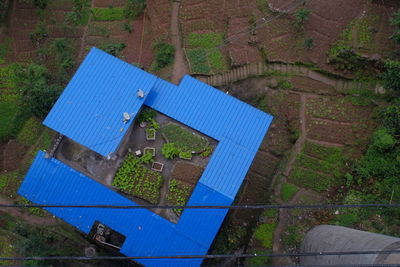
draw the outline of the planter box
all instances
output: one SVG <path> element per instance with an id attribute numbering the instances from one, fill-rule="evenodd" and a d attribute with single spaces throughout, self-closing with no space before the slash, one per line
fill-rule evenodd
<path id="1" fill-rule="evenodd" d="M 149 140 L 155 140 L 156 138 L 156 133 L 155 129 L 151 128 L 147 128 L 149 129 L 146 129 L 146 139 Z"/>
<path id="2" fill-rule="evenodd" d="M 159 172 L 162 172 L 164 165 L 163 163 L 157 162 L 153 162 L 152 166 L 152 170 Z"/>
<path id="3" fill-rule="evenodd" d="M 154 158 L 155 155 L 155 148 L 151 147 L 145 147 L 144 150 L 144 154 L 150 153 Z"/>
<path id="4" fill-rule="evenodd" d="M 179 154 L 179 158 L 187 160 L 191 160 L 192 158 L 192 154 L 190 153 L 191 154 L 187 153 L 187 154 L 183 152 L 180 152 Z"/>

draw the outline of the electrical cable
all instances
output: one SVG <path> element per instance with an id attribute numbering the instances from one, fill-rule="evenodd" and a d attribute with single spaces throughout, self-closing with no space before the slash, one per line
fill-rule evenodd
<path id="1" fill-rule="evenodd" d="M 310 205 L 298 204 L 284 204 L 280 205 L 260 204 L 228 205 L 102 205 L 104 204 L 99 205 L 93 204 L 95 205 L 79 205 L 57 204 L 0 204 L 0 208 L 90 208 L 113 209 L 144 209 L 142 208 L 151 209 L 331 209 L 354 208 L 400 208 L 400 204 L 314 204 Z"/>
<path id="2" fill-rule="evenodd" d="M 132 260 L 145 259 L 207 259 L 230 258 L 242 258 L 265 257 L 298 257 L 321 256 L 333 256 L 356 255 L 377 255 L 400 254 L 400 250 L 370 250 L 366 251 L 348 251 L 340 252 L 336 251 L 320 252 L 309 252 L 287 253 L 265 253 L 257 254 L 259 253 L 249 254 L 220 254 L 198 255 L 167 255 L 145 256 L 97 256 L 93 257 L 79 256 L 44 256 L 8 257 L 0 257 L 0 261 L 11 261 L 34 260 L 80 260 L 84 261 L 97 260 L 123 260 L 128 259 Z"/>

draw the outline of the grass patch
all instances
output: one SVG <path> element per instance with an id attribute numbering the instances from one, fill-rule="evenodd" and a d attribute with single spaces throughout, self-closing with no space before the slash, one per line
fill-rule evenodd
<path id="1" fill-rule="evenodd" d="M 343 167 L 344 162 L 343 159 L 342 154 L 338 155 L 334 154 L 330 154 L 329 156 L 324 159 L 319 159 L 312 157 L 309 156 L 303 153 L 301 153 L 298 157 L 296 162 L 296 166 L 305 168 L 318 172 L 322 172 L 326 174 L 330 174 L 337 178 L 341 177 L 341 171 Z"/>
<path id="2" fill-rule="evenodd" d="M 356 106 L 367 106 L 372 104 L 374 100 L 379 98 L 379 95 L 375 94 L 372 90 L 364 89 L 354 89 L 350 91 L 349 95 L 345 97 L 346 100 Z"/>
<path id="3" fill-rule="evenodd" d="M 8 96 L 10 97 L 4 98 L 5 97 L 0 98 L 0 141 L 3 141 L 7 139 L 12 136 L 13 130 L 13 121 L 15 117 L 19 110 L 19 108 L 18 101 L 12 96 Z"/>
<path id="4" fill-rule="evenodd" d="M 144 157 L 140 158 L 135 157 L 131 154 L 128 154 L 124 161 L 122 165 L 118 170 L 112 185 L 117 187 L 123 192 L 134 195 L 147 201 L 152 204 L 158 204 L 160 195 L 160 190 L 162 186 L 163 180 L 159 173 L 148 169 L 142 165 Z"/>
<path id="5" fill-rule="evenodd" d="M 15 198 L 17 197 L 17 193 L 16 193 L 22 181 L 22 176 L 21 174 L 18 170 L 16 171 L 5 173 L 0 175 L 0 186 L 2 187 L 0 192 L 10 198 Z"/>
<path id="6" fill-rule="evenodd" d="M 191 65 L 192 72 L 195 73 L 202 73 L 206 74 L 210 73 L 211 69 L 207 61 L 207 54 L 206 49 L 202 48 L 198 48 L 196 49 L 191 49 L 187 51 L 187 55 Z"/>
<path id="7" fill-rule="evenodd" d="M 284 183 L 282 186 L 281 193 L 282 198 L 284 202 L 287 202 L 298 192 L 299 188 L 293 185 L 288 183 Z"/>
<path id="8" fill-rule="evenodd" d="M 168 187 L 168 191 L 167 198 L 168 202 L 172 204 L 173 205 L 180 206 L 184 206 L 189 198 L 191 191 L 192 188 L 188 185 L 175 179 L 172 179 L 169 183 Z M 179 217 L 184 209 L 174 209 L 174 211 Z"/>
<path id="9" fill-rule="evenodd" d="M 27 121 L 26 121 L 23 127 L 17 137 L 17 142 L 26 146 L 30 146 L 36 143 L 40 136 L 44 128 L 40 122 L 34 117 L 32 117 Z"/>
<path id="10" fill-rule="evenodd" d="M 174 146 L 181 151 L 188 152 L 199 152 L 203 150 L 207 147 L 209 143 L 206 139 L 199 136 L 193 134 L 189 131 L 175 124 L 170 123 L 166 125 L 166 126 L 162 128 L 162 132 L 168 143 L 172 143 L 176 145 Z"/>
<path id="11" fill-rule="evenodd" d="M 195 33 L 190 33 L 187 37 L 187 44 L 190 49 L 187 50 L 187 55 L 190 62 L 193 73 L 198 73 L 207 74 L 211 72 L 216 73 L 223 71 L 227 68 L 225 59 L 223 55 L 219 49 L 216 48 L 223 43 L 223 35 L 219 33 L 211 33 L 205 33 L 201 34 Z"/>
<path id="12" fill-rule="evenodd" d="M 225 69 L 226 69 L 224 56 L 223 55 L 220 50 L 211 50 L 209 54 L 209 60 L 211 67 L 212 68 L 214 72 L 219 72 L 224 70 Z"/>
<path id="13" fill-rule="evenodd" d="M 262 224 L 257 227 L 255 232 L 254 234 L 255 238 L 261 242 L 264 248 L 271 249 L 272 249 L 273 242 L 273 238 L 274 232 L 276 225 L 276 223 L 271 223 L 269 224 Z"/>
<path id="14" fill-rule="evenodd" d="M 15 235 L 9 232 L 4 230 L 0 230 L 0 257 L 13 257 L 18 256 L 18 252 L 15 246 L 11 244 L 10 240 L 14 240 L 16 239 Z M 8 266 L 9 265 L 13 265 L 17 262 L 10 261 L 0 260 L 0 265 Z"/>
<path id="15" fill-rule="evenodd" d="M 92 8 L 93 18 L 93 20 L 98 21 L 106 21 L 123 20 L 124 18 L 124 8 L 118 7 L 114 7 L 110 8 Z"/>
<path id="16" fill-rule="evenodd" d="M 297 166 L 293 168 L 289 177 L 290 182 L 299 186 L 313 190 L 320 193 L 327 190 L 335 184 L 335 178 L 332 176 L 320 173 L 315 172 L 311 170 L 302 168 Z"/>
<path id="17" fill-rule="evenodd" d="M 190 33 L 187 38 L 188 45 L 193 48 L 204 48 L 208 49 L 213 48 L 221 44 L 223 40 L 223 35 L 219 33 L 216 33 L 213 32 L 209 33 L 205 33 L 201 34 L 195 33 Z"/>

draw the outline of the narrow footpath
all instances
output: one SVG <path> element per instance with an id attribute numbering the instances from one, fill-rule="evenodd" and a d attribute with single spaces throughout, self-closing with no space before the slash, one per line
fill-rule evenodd
<path id="1" fill-rule="evenodd" d="M 179 27 L 179 17 L 180 1 L 176 0 L 172 3 L 171 26 L 171 41 L 175 48 L 175 53 L 173 69 L 172 75 L 171 82 L 178 85 L 180 80 L 184 75 L 189 73 L 189 70 L 186 64 L 186 62 L 183 48 L 182 47 L 180 34 Z"/>

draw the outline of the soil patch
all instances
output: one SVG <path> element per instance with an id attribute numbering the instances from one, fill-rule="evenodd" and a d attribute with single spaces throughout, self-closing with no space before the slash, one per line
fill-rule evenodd
<path id="1" fill-rule="evenodd" d="M 190 163 L 182 162 L 178 162 L 174 165 L 171 176 L 176 179 L 189 184 L 192 186 L 196 184 L 201 176 L 204 170 L 205 169 L 201 167 Z"/>
<path id="2" fill-rule="evenodd" d="M 8 171 L 13 171 L 18 169 L 23 159 L 23 158 L 27 151 L 27 149 L 25 146 L 18 143 L 14 140 L 10 140 L 5 147 L 3 151 L 3 170 Z"/>

